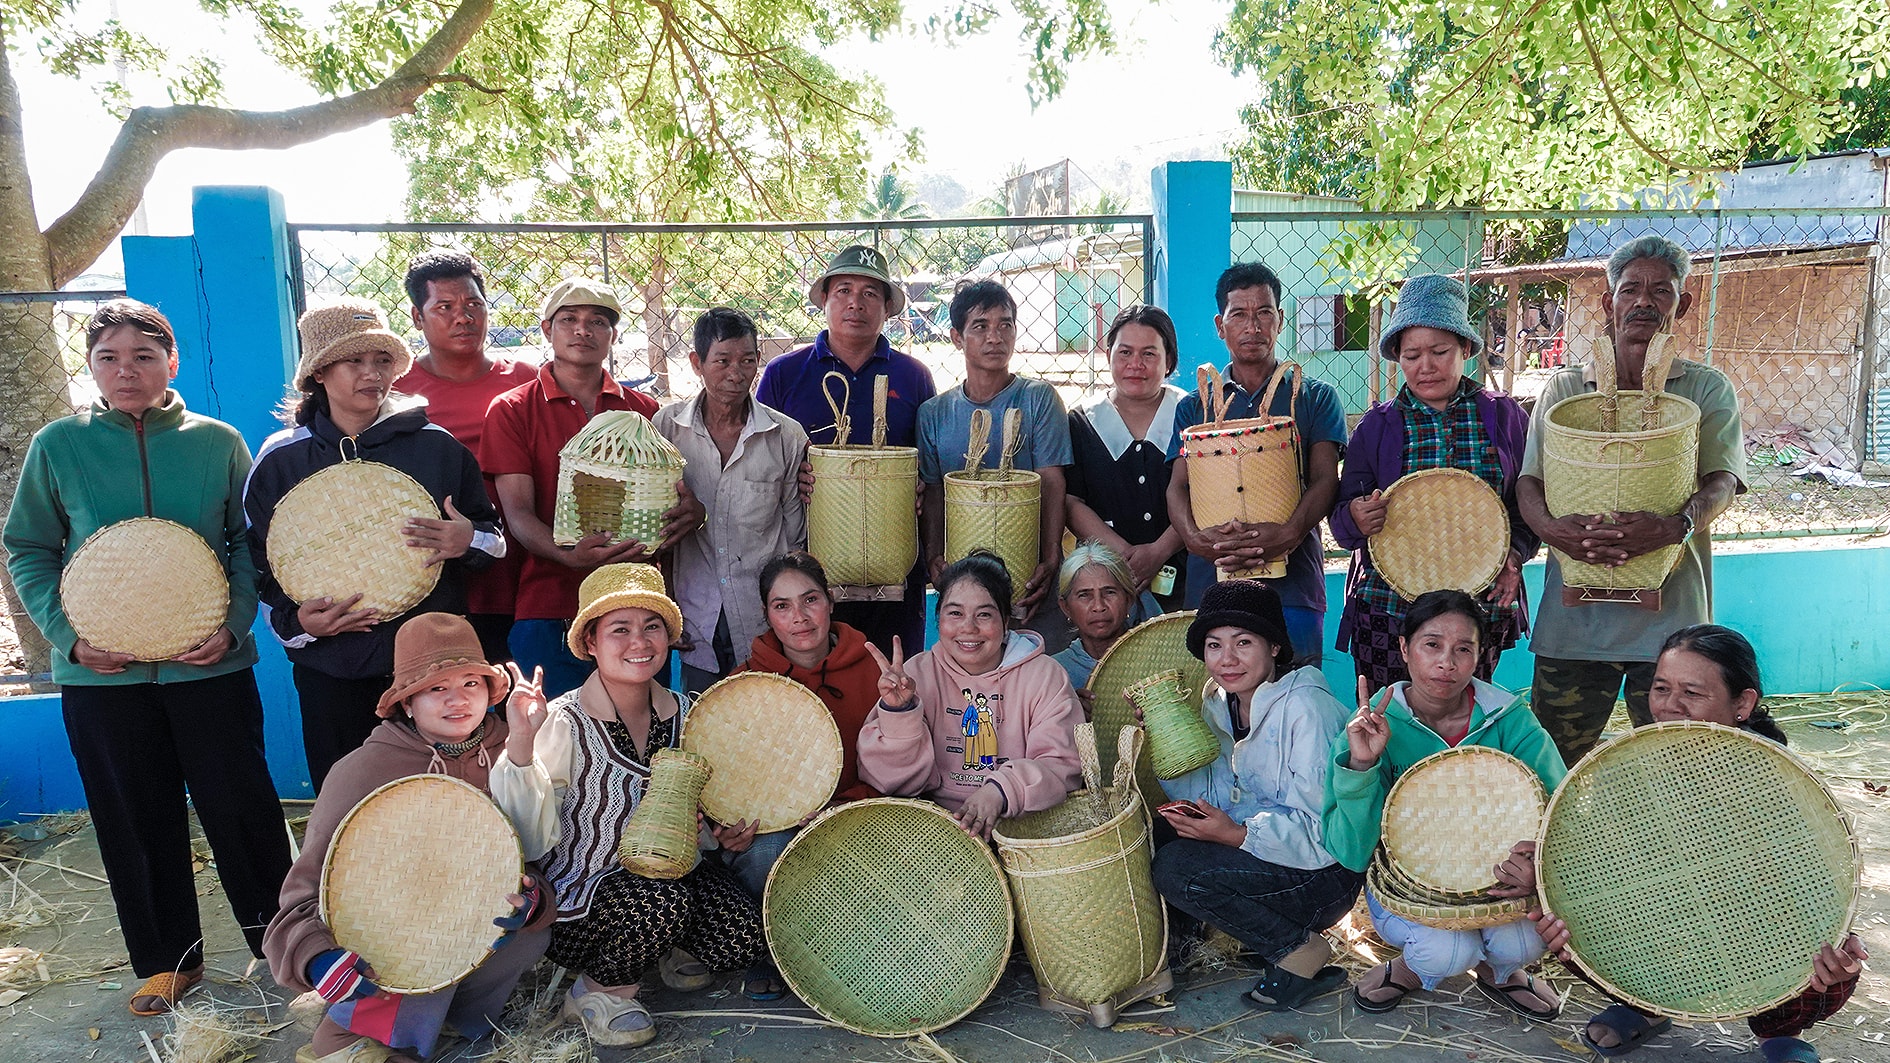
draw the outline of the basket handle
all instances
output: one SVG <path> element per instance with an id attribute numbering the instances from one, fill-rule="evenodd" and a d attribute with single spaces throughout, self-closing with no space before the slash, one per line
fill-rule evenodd
<path id="1" fill-rule="evenodd" d="M 822 377 L 821 390 L 834 414 L 834 445 L 845 445 L 850 435 L 850 419 L 846 411 L 850 403 L 850 383 L 847 376 L 836 371 L 829 371 Z M 836 402 L 832 392 L 828 386 L 828 381 L 837 379 L 841 382 L 842 391 L 840 400 Z"/>
<path id="2" fill-rule="evenodd" d="M 1015 456 L 1022 444 L 1022 412 L 1020 408 L 1013 407 L 1005 412 L 1002 447 L 998 469 L 1001 474 L 1011 473 Z"/>
<path id="3" fill-rule="evenodd" d="M 1650 338 L 1643 370 L 1642 389 L 1645 399 L 1641 412 L 1642 430 L 1652 430 L 1660 427 L 1659 400 L 1664 393 L 1669 370 L 1677 352 L 1674 334 L 1663 330 Z"/>
<path id="4" fill-rule="evenodd" d="M 874 421 L 872 439 L 872 444 L 875 449 L 883 449 L 888 429 L 887 410 L 889 391 L 889 374 L 880 374 L 875 377 L 874 388 Z"/>
<path id="5" fill-rule="evenodd" d="M 1099 756 L 1093 722 L 1086 721 L 1076 725 L 1074 737 L 1087 799 L 1099 823 L 1108 817 L 1103 790 Z"/>
<path id="6" fill-rule="evenodd" d="M 1618 415 L 1618 388 L 1613 344 L 1611 335 L 1604 334 L 1596 339 L 1591 361 L 1600 400 L 1597 405 L 1597 426 L 1600 431 L 1610 433 L 1617 431 Z"/>
<path id="7" fill-rule="evenodd" d="M 1206 421 L 1217 425 L 1224 420 L 1231 398 L 1226 396 L 1222 378 L 1217 369 L 1211 364 L 1202 364 L 1197 371 L 1197 388 L 1201 401 L 1203 417 Z"/>
<path id="8" fill-rule="evenodd" d="M 989 410 L 984 408 L 975 408 L 971 413 L 968 444 L 964 472 L 969 475 L 979 472 L 988 443 L 991 426 L 991 418 Z"/>
<path id="9" fill-rule="evenodd" d="M 1276 392 L 1290 373 L 1292 385 L 1289 395 L 1289 418 L 1296 418 L 1296 407 L 1303 375 L 1298 364 L 1293 362 L 1283 362 L 1278 364 L 1256 411 L 1256 416 L 1263 418 L 1271 417 L 1271 411 Z"/>
<path id="10" fill-rule="evenodd" d="M 1113 784 L 1118 790 L 1135 786 L 1137 765 L 1146 739 L 1146 731 L 1141 725 L 1121 727 L 1118 734 L 1118 758 L 1113 775 Z"/>

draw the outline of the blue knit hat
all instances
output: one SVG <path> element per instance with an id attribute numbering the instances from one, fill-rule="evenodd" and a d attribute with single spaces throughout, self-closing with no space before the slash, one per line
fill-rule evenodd
<path id="1" fill-rule="evenodd" d="M 1479 333 L 1469 322 L 1466 287 L 1454 277 L 1437 274 L 1423 274 L 1404 281 L 1395 309 L 1381 336 L 1380 351 L 1382 357 L 1395 362 L 1398 358 L 1398 339 L 1403 330 L 1413 326 L 1425 326 L 1450 332 L 1464 338 L 1469 344 L 1469 357 L 1482 352 L 1483 342 Z"/>

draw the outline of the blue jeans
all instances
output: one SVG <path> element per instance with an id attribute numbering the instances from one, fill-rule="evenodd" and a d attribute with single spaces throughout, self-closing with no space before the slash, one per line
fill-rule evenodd
<path id="1" fill-rule="evenodd" d="M 1271 863 L 1231 845 L 1179 838 L 1160 847 L 1153 856 L 1153 884 L 1167 902 L 1187 914 L 1227 932 L 1271 965 L 1338 921 L 1352 908 L 1364 877 L 1335 862 L 1324 869 L 1304 870 Z"/>
<path id="2" fill-rule="evenodd" d="M 1296 667 L 1321 665 L 1325 645 L 1324 632 L 1324 611 L 1294 607 L 1283 607 L 1288 636 L 1293 644 Z"/>
<path id="3" fill-rule="evenodd" d="M 748 849 L 739 854 L 724 854 L 725 861 L 746 891 L 759 903 L 762 898 L 770 871 L 787 846 L 799 833 L 798 826 L 782 830 L 756 835 Z"/>
<path id="4" fill-rule="evenodd" d="M 594 669 L 593 663 L 573 656 L 565 642 L 569 621 L 550 619 L 522 619 L 514 622 L 508 636 L 508 646 L 522 673 L 529 678 L 536 666 L 544 669 L 544 694 L 547 700 L 551 700 L 581 685 Z"/>

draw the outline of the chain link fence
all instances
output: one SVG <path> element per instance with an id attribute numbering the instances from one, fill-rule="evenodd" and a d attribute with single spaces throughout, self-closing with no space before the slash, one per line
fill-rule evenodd
<path id="1" fill-rule="evenodd" d="M 1691 253 L 1690 309 L 1675 325 L 1683 355 L 1726 372 L 1740 396 L 1751 487 L 1715 525 L 1719 537 L 1880 532 L 1890 528 L 1890 487 L 1890 434 L 1890 285 L 1881 256 L 1886 210 L 1849 208 L 1692 211 L 1341 213 L 1344 201 L 1331 201 L 1332 210 L 1304 210 L 1307 198 L 1238 192 L 1230 250 L 1235 261 L 1263 261 L 1281 275 L 1287 306 L 1278 352 L 1335 386 L 1353 420 L 1373 403 L 1393 397 L 1402 383 L 1396 365 L 1376 357 L 1377 340 L 1401 279 L 1427 271 L 1468 275 L 1472 318 L 1483 330 L 1486 353 L 1470 370 L 1529 404 L 1559 367 L 1586 362 L 1603 332 L 1606 257 L 1620 244 L 1647 233 L 1671 238 Z"/>

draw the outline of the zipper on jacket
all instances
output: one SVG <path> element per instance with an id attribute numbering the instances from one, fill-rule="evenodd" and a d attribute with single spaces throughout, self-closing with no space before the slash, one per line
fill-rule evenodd
<path id="1" fill-rule="evenodd" d="M 134 418 L 134 429 L 137 440 L 141 471 L 144 509 L 145 517 L 154 517 L 153 489 L 150 474 L 144 422 L 141 418 Z"/>

